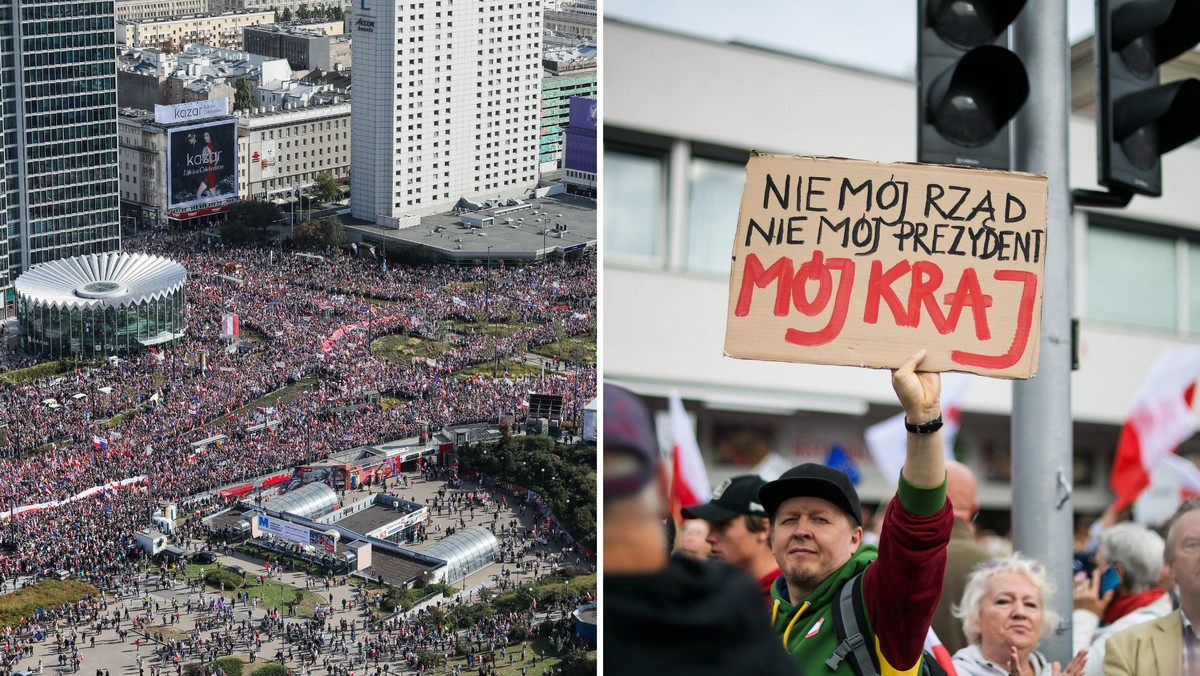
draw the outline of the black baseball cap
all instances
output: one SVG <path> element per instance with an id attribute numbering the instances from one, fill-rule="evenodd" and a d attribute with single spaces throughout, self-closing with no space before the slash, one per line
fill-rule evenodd
<path id="1" fill-rule="evenodd" d="M 766 483 L 759 491 L 759 499 L 771 518 L 785 500 L 796 497 L 814 497 L 824 499 L 840 507 L 847 512 L 858 526 L 862 526 L 861 506 L 857 492 L 846 473 L 834 468 L 814 463 L 805 463 L 792 468 L 785 472 L 776 480 Z"/>
<path id="2" fill-rule="evenodd" d="M 714 490 L 710 502 L 681 509 L 683 517 L 691 519 L 701 519 L 715 522 L 728 520 L 742 514 L 748 514 L 766 517 L 767 512 L 759 500 L 759 491 L 767 482 L 758 475 L 743 475 L 729 478 Z"/>
<path id="3" fill-rule="evenodd" d="M 638 396 L 620 386 L 604 383 L 604 401 L 602 429 L 604 449 L 626 452 L 638 461 L 637 470 L 616 476 L 606 468 L 604 472 L 604 492 L 605 498 L 626 496 L 636 492 L 652 481 L 656 473 L 660 454 L 648 411 Z"/>

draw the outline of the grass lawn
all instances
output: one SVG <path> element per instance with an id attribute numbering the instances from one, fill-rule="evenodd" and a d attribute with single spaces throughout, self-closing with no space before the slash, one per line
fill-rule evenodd
<path id="1" fill-rule="evenodd" d="M 391 397 L 383 397 L 380 402 L 381 410 L 385 412 L 402 405 L 408 400 Z"/>
<path id="2" fill-rule="evenodd" d="M 560 662 L 560 656 L 556 654 L 551 654 L 552 648 L 549 639 L 543 638 L 538 638 L 530 644 L 525 661 L 520 661 L 520 648 L 518 644 L 513 664 L 509 667 L 507 657 L 500 659 L 497 651 L 496 673 L 502 676 L 520 676 L 522 666 L 527 667 L 529 676 L 540 675 L 543 668 L 550 670 Z M 451 667 L 458 665 L 463 667 L 463 673 L 473 673 L 472 669 L 466 667 L 466 657 L 459 657 L 448 660 Z M 594 663 L 597 658 L 598 651 L 590 650 L 587 655 Z M 546 657 L 539 657 L 536 665 L 532 664 L 535 652 Z"/>
<path id="3" fill-rule="evenodd" d="M 45 580 L 26 588 L 0 596 L 0 626 L 17 626 L 21 620 L 34 614 L 39 607 L 45 608 L 78 601 L 90 595 L 98 595 L 99 591 L 96 587 L 76 580 Z"/>
<path id="4" fill-rule="evenodd" d="M 239 335 L 240 339 L 250 343 L 262 343 L 267 340 L 267 336 L 261 332 L 248 326 L 240 325 L 239 328 Z"/>
<path id="5" fill-rule="evenodd" d="M 157 625 L 147 628 L 147 633 L 156 638 L 164 642 L 174 639 L 178 640 L 188 636 L 185 632 L 168 625 Z M 161 622 L 161 618 L 157 621 Z M 183 621 L 181 615 L 181 622 Z"/>
<path id="6" fill-rule="evenodd" d="M 235 416 L 243 415 L 259 406 L 269 407 L 275 405 L 277 401 L 281 403 L 288 403 L 298 398 L 302 392 L 307 391 L 311 385 L 318 381 L 314 378 L 309 378 L 276 390 L 250 402 L 232 413 Z"/>
<path id="7" fill-rule="evenodd" d="M 111 429 L 122 424 L 132 417 L 136 413 L 137 409 L 126 410 L 100 423 L 106 429 Z"/>
<path id="8" fill-rule="evenodd" d="M 442 325 L 452 332 L 466 335 L 471 333 L 502 337 L 510 337 L 519 330 L 536 328 L 536 325 L 528 324 L 488 323 L 450 321 Z"/>
<path id="9" fill-rule="evenodd" d="M 74 362 L 63 360 L 42 363 L 21 369 L 17 369 L 0 374 L 0 380 L 16 386 L 28 382 L 51 378 L 74 370 L 76 366 Z"/>
<path id="10" fill-rule="evenodd" d="M 373 355 L 391 362 L 408 364 L 413 357 L 426 358 L 436 358 L 450 351 L 452 347 L 446 342 L 430 340 L 404 334 L 390 334 L 372 342 L 371 349 Z"/>
<path id="11" fill-rule="evenodd" d="M 524 363 L 518 360 L 506 359 L 500 359 L 497 375 L 502 378 L 507 370 L 509 378 L 516 378 L 528 376 L 538 376 L 541 372 L 540 366 L 530 363 Z M 477 375 L 491 377 L 495 368 L 495 363 L 490 361 L 454 373 L 455 378 L 465 379 Z"/>
<path id="12" fill-rule="evenodd" d="M 542 346 L 531 348 L 531 352 L 544 356 L 591 364 L 596 364 L 597 347 L 594 339 L 581 336 L 574 336 Z"/>
<path id="13" fill-rule="evenodd" d="M 242 588 L 240 592 L 249 594 L 251 598 L 259 598 L 259 608 L 279 610 L 282 614 L 287 615 L 288 611 L 288 603 L 295 599 L 297 594 L 300 594 L 300 603 L 297 608 L 297 617 L 312 618 L 315 614 L 315 607 L 322 597 L 312 592 L 270 580 L 260 586 L 257 582 L 257 578 L 247 576 L 247 585 Z M 237 592 L 225 592 L 225 596 L 232 598 Z"/>

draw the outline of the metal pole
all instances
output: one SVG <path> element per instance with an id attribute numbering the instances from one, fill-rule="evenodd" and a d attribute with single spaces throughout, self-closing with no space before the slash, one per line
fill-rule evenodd
<path id="1" fill-rule="evenodd" d="M 1072 349 L 1070 292 L 1071 244 L 1071 210 L 1068 163 L 1069 91 L 1070 68 L 1066 2 L 1028 2 L 1013 27 L 1013 48 L 1029 71 L 1030 95 L 1015 123 L 1015 170 L 1048 175 L 1048 222 L 1039 364 L 1036 378 L 1014 382 L 1011 427 L 1013 482 L 1013 529 L 1015 549 L 1045 564 L 1049 578 L 1058 590 L 1048 605 L 1063 619 L 1054 632 L 1041 641 L 1041 649 L 1050 660 L 1066 662 L 1071 658 L 1073 504 L 1071 498 L 1073 436 L 1070 400 Z"/>

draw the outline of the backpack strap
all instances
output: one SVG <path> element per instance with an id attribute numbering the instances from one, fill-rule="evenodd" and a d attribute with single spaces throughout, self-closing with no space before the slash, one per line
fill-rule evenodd
<path id="1" fill-rule="evenodd" d="M 836 670 L 843 661 L 848 661 L 856 676 L 879 676 L 880 672 L 868 643 L 869 629 L 863 606 L 862 591 L 862 574 L 860 573 L 843 584 L 835 594 L 834 601 L 831 605 L 833 623 L 839 643 L 831 657 L 824 662 L 830 670 Z"/>

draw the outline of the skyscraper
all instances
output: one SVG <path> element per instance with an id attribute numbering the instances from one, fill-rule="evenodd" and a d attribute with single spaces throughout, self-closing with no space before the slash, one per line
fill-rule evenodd
<path id="1" fill-rule="evenodd" d="M 354 217 L 386 224 L 411 224 L 403 218 L 446 211 L 463 197 L 473 201 L 526 194 L 537 183 L 541 77 L 542 10 L 540 0 L 426 0 L 417 3 L 400 0 L 356 0 L 352 8 L 354 81 L 352 113 L 351 206 Z"/>
<path id="2" fill-rule="evenodd" d="M 32 265 L 58 258 L 120 249 L 117 159 L 115 12 L 112 0 L 90 1 L 19 2 L 0 0 L 0 131 L 3 135 L 0 207 L 8 237 L 0 237 L 0 293 L 7 302 L 12 298 L 12 280 Z"/>

